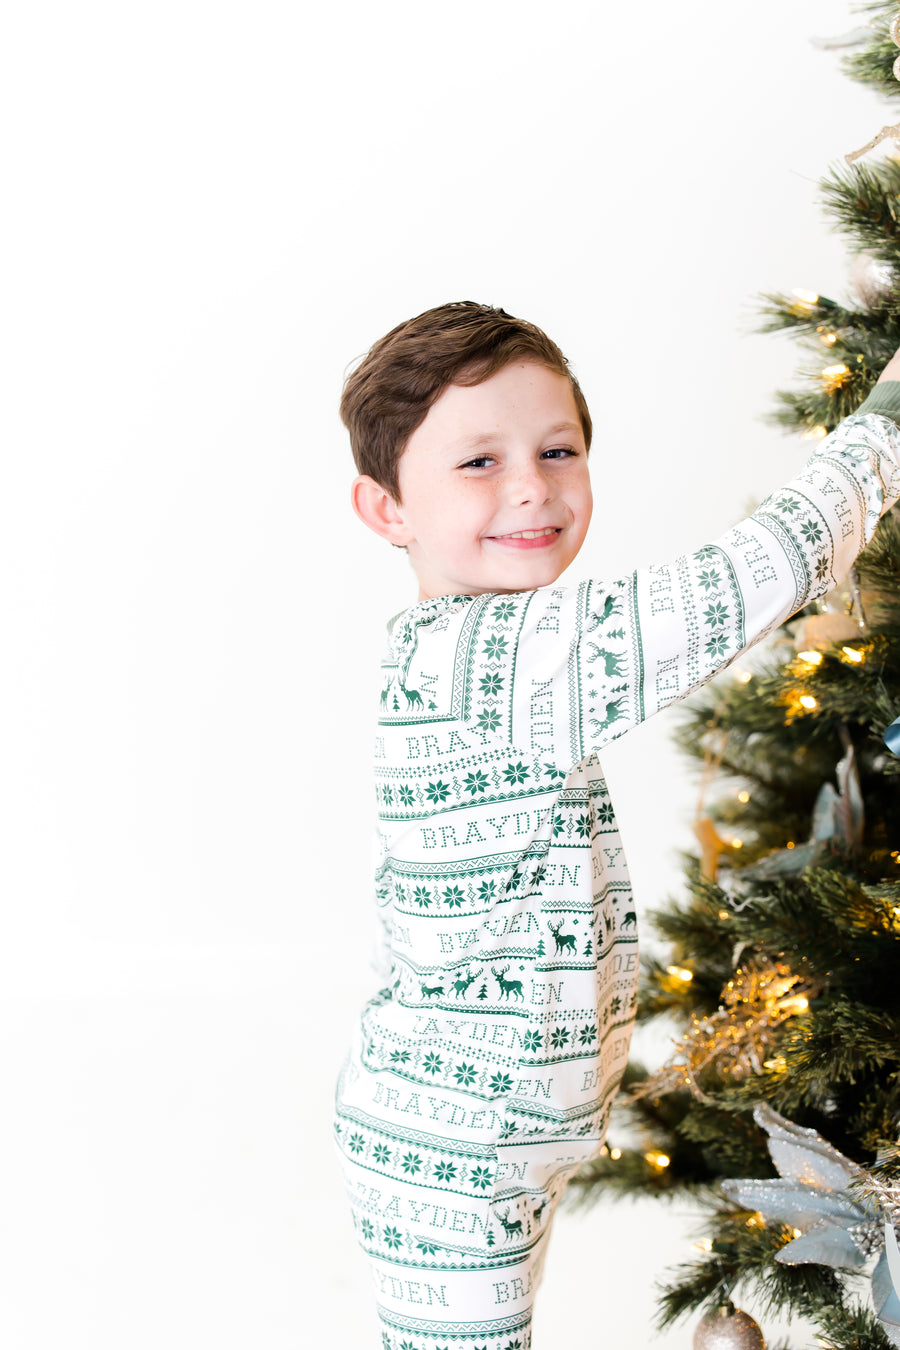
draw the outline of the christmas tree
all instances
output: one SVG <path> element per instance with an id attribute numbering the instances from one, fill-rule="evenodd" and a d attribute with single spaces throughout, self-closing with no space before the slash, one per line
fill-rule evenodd
<path id="1" fill-rule="evenodd" d="M 893 1238 L 900 1220 L 900 529 L 897 508 L 887 514 L 846 582 L 783 626 L 773 638 L 692 700 L 678 737 L 684 750 L 701 758 L 703 810 L 695 826 L 701 854 L 686 861 L 686 897 L 651 916 L 655 927 L 672 948 L 667 960 L 647 962 L 638 1021 L 673 1018 L 680 1036 L 670 1061 L 654 1073 L 630 1063 L 608 1149 L 578 1177 L 582 1197 L 606 1193 L 692 1194 L 708 1201 L 709 1227 L 697 1259 L 668 1274 L 659 1305 L 661 1327 L 690 1311 L 703 1310 L 696 1346 L 764 1346 L 757 1323 L 734 1310 L 731 1299 L 749 1290 L 766 1311 L 806 1317 L 816 1329 L 816 1344 L 834 1350 L 881 1350 L 900 1343 L 899 1252 Z M 802 292 L 764 297 L 761 331 L 791 329 L 813 358 L 800 389 L 778 395 L 777 420 L 812 437 L 823 436 L 860 405 L 900 342 L 900 124 L 887 128 L 822 182 L 824 208 L 857 249 L 848 301 Z M 871 24 L 844 61 L 847 72 L 900 103 L 900 12 L 883 2 L 863 6 Z M 616 1126 L 641 1141 L 637 1147 L 616 1146 Z"/>

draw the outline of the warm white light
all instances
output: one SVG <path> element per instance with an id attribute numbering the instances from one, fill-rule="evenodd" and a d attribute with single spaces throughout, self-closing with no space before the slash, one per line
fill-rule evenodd
<path id="1" fill-rule="evenodd" d="M 662 1152 L 650 1151 L 644 1154 L 646 1160 L 654 1166 L 661 1169 L 667 1167 L 670 1163 L 670 1158 Z"/>
<path id="2" fill-rule="evenodd" d="M 799 700 L 802 706 L 808 709 L 812 709 L 817 706 L 817 702 L 815 698 L 810 695 L 802 695 Z"/>
<path id="3" fill-rule="evenodd" d="M 621 1150 L 618 1148 L 611 1148 L 610 1151 L 610 1157 L 614 1160 L 618 1160 L 621 1156 Z"/>
<path id="4" fill-rule="evenodd" d="M 818 304 L 819 297 L 817 293 L 804 289 L 796 288 L 792 290 L 793 296 L 803 305 L 812 307 Z"/>
<path id="5" fill-rule="evenodd" d="M 738 672 L 737 677 L 741 683 L 748 683 L 752 678 L 752 672 L 744 670 Z"/>
<path id="6" fill-rule="evenodd" d="M 826 427 L 821 425 L 814 425 L 806 430 L 802 435 L 802 439 L 807 440 L 819 440 L 825 437 L 828 433 Z"/>
<path id="7" fill-rule="evenodd" d="M 693 978 L 693 972 L 686 968 L 680 967 L 676 965 L 669 965 L 667 968 L 667 973 L 674 977 L 684 982 L 690 982 Z"/>
<path id="8" fill-rule="evenodd" d="M 863 661 L 864 657 L 864 653 L 858 649 L 845 646 L 841 650 L 848 660 L 859 663 Z"/>
<path id="9" fill-rule="evenodd" d="M 837 342 L 837 334 L 829 332 L 827 333 L 820 334 L 820 339 L 824 345 L 831 347 Z"/>
<path id="10" fill-rule="evenodd" d="M 792 1231 L 794 1238 L 798 1238 L 802 1236 L 802 1230 L 796 1227 L 792 1228 Z"/>
<path id="11" fill-rule="evenodd" d="M 706 1252 L 711 1252 L 713 1248 L 712 1240 L 708 1238 L 703 1238 L 693 1244 L 695 1249 Z"/>
<path id="12" fill-rule="evenodd" d="M 838 363 L 823 369 L 821 373 L 825 377 L 832 380 L 839 379 L 850 373 L 848 367 L 842 363 Z"/>
<path id="13" fill-rule="evenodd" d="M 744 804 L 748 803 L 750 799 L 750 794 L 745 790 L 738 793 L 738 801 Z"/>
<path id="14" fill-rule="evenodd" d="M 743 840 L 736 837 L 732 839 L 732 847 L 736 849 L 740 849 L 743 845 Z"/>
<path id="15" fill-rule="evenodd" d="M 809 665 L 816 666 L 822 663 L 823 657 L 821 652 L 810 650 L 798 652 L 798 659 Z"/>

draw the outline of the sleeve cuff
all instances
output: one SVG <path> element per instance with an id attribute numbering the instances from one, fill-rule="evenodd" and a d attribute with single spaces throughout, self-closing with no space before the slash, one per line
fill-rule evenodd
<path id="1" fill-rule="evenodd" d="M 866 399 L 857 410 L 858 414 L 878 413 L 889 417 L 900 423 L 900 381 L 884 381 L 876 384 Z"/>

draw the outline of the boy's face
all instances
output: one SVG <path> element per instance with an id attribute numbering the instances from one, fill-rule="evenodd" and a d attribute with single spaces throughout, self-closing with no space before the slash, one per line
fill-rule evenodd
<path id="1" fill-rule="evenodd" d="M 529 360 L 511 364 L 477 386 L 452 385 L 444 391 L 410 439 L 398 463 L 400 499 L 395 505 L 399 530 L 392 542 L 405 544 L 419 581 L 419 600 L 443 595 L 530 590 L 553 583 L 579 552 L 591 518 L 592 500 L 584 435 L 568 378 Z"/>

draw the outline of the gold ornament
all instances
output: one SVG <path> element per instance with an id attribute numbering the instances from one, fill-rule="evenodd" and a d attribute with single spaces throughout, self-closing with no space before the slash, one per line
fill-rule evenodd
<path id="1" fill-rule="evenodd" d="M 727 1303 L 702 1318 L 695 1331 L 693 1341 L 694 1350 L 766 1350 L 766 1343 L 758 1323 L 744 1311 L 735 1309 L 732 1304 Z"/>
<path id="2" fill-rule="evenodd" d="M 696 1100 L 715 1105 L 715 1101 L 699 1087 L 698 1077 L 703 1071 L 714 1070 L 723 1082 L 783 1069 L 784 1061 L 777 1055 L 778 1029 L 791 1017 L 806 1011 L 810 998 L 818 994 L 821 987 L 808 978 L 791 972 L 785 963 L 758 958 L 739 967 L 722 992 L 722 1002 L 716 1014 L 702 1017 L 693 1013 L 690 1026 L 681 1040 L 674 1040 L 675 1051 L 670 1061 L 655 1073 L 629 1089 L 628 1095 L 634 1100 L 646 1097 L 657 1099 L 674 1091 L 688 1089 Z"/>

